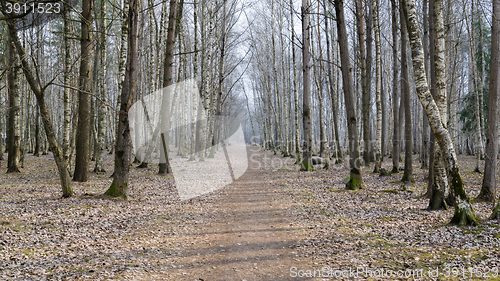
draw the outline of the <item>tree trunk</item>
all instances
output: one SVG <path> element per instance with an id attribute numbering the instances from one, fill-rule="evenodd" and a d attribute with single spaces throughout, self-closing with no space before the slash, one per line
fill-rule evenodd
<path id="1" fill-rule="evenodd" d="M 399 92 L 398 83 L 399 79 L 398 60 L 398 32 L 397 17 L 398 9 L 396 4 L 396 0 L 391 0 L 392 33 L 392 44 L 393 66 L 393 75 L 392 88 L 393 92 L 392 97 L 394 122 L 393 145 L 392 156 L 392 160 L 393 164 L 392 173 L 399 173 L 400 144 L 400 137 L 399 100 Z"/>
<path id="2" fill-rule="evenodd" d="M 128 17 L 127 58 L 126 69 L 121 96 L 121 102 L 119 115 L 118 136 L 115 157 L 115 166 L 112 184 L 105 193 L 105 195 L 127 199 L 129 171 L 131 156 L 131 149 L 130 145 L 131 141 L 128 112 L 135 95 L 137 81 L 138 63 L 138 17 L 140 5 L 139 0 L 130 0 L 130 8 L 128 12 Z"/>
<path id="3" fill-rule="evenodd" d="M 428 1 L 424 0 L 422 9 L 424 28 L 423 42 L 425 61 L 425 66 L 427 75 L 427 79 L 429 82 L 430 78 L 429 76 L 430 70 L 429 42 L 429 32 Z M 429 149 L 429 127 L 427 117 L 422 107 L 423 116 L 422 129 L 422 147 L 420 155 L 421 167 L 423 169 L 428 169 Z"/>
<path id="4" fill-rule="evenodd" d="M 365 144 L 365 165 L 369 165 L 370 162 L 374 161 L 374 151 L 373 132 L 371 112 L 372 88 L 372 69 L 373 55 L 372 57 L 373 49 L 373 9 L 372 0 L 367 0 L 368 13 L 366 19 L 366 85 L 367 85 L 366 89 L 367 93 L 365 98 L 368 99 L 366 103 L 368 107 L 368 118 L 367 129 L 366 133 L 368 136 L 368 144 Z"/>
<path id="5" fill-rule="evenodd" d="M 294 100 L 294 104 L 295 112 L 294 110 L 295 124 L 295 146 L 296 164 L 301 164 L 301 156 L 300 133 L 299 112 L 299 105 L 298 84 L 297 86 L 298 81 L 298 77 L 296 59 L 295 40 L 294 23 L 293 18 L 294 20 L 293 5 L 293 0 L 290 0 L 290 16 L 291 40 L 293 72 L 293 84 Z"/>
<path id="6" fill-rule="evenodd" d="M 400 13 L 401 29 L 401 87 L 402 97 L 404 97 L 405 128 L 405 164 L 403 176 L 401 182 L 414 182 L 413 176 L 412 157 L 413 153 L 412 144 L 412 130 L 411 107 L 411 94 L 409 82 L 409 74 L 407 53 L 408 53 L 407 47 L 408 33 L 404 13 Z"/>
<path id="7" fill-rule="evenodd" d="M 92 49 L 93 51 L 92 43 L 93 39 L 92 32 L 92 13 L 94 0 L 83 0 L 82 5 L 81 36 L 81 61 L 80 66 L 79 89 L 78 97 L 79 99 L 78 124 L 77 130 L 75 170 L 73 180 L 80 182 L 87 182 L 89 175 L 89 163 L 90 157 L 89 152 L 90 140 L 89 136 L 90 132 L 90 103 L 91 81 L 91 71 Z"/>
<path id="8" fill-rule="evenodd" d="M 166 44 L 164 67 L 164 72 L 163 87 L 165 88 L 173 84 L 174 70 L 173 72 L 174 56 L 175 40 L 175 36 L 177 9 L 178 0 L 170 0 L 169 13 Z M 163 152 L 160 164 L 159 165 L 159 174 L 171 174 L 172 172 L 171 168 L 169 164 L 168 153 L 168 146 L 169 132 L 162 132 L 161 136 L 163 147 Z M 164 122 L 169 122 L 169 120 L 161 120 Z"/>
<path id="9" fill-rule="evenodd" d="M 225 66 L 226 52 L 226 44 L 227 36 L 226 32 L 227 18 L 227 0 L 223 0 L 223 10 L 221 32 L 222 32 L 221 37 L 220 54 L 218 70 L 218 85 L 216 101 L 216 108 L 214 134 L 214 146 L 212 146 L 212 152 L 215 153 L 215 147 L 219 145 L 223 139 L 222 134 L 222 124 L 221 122 L 222 114 L 223 98 L 222 100 L 224 85 Z M 280 119 L 276 118 L 277 122 Z"/>
<path id="10" fill-rule="evenodd" d="M 196 155 L 197 147 L 199 143 L 200 133 L 200 126 L 199 126 L 201 122 L 197 122 L 197 120 L 200 120 L 202 116 L 202 110 L 199 106 L 199 102 L 193 100 L 193 108 L 191 128 L 191 139 L 190 156 L 189 161 L 193 161 L 196 160 Z M 193 44 L 195 53 L 193 60 L 193 74 L 197 82 L 198 80 L 198 67 L 199 55 L 197 51 L 198 49 L 198 18 L 197 11 L 198 7 L 197 0 L 193 0 L 193 10 L 194 32 L 194 42 Z M 251 120 L 250 110 L 247 106 L 249 113 L 249 117 Z M 248 107 L 248 97 L 246 97 L 247 105 Z M 253 128 L 253 122 L 252 125 Z"/>
<path id="11" fill-rule="evenodd" d="M 95 155 L 96 162 L 95 163 L 94 172 L 99 173 L 105 172 L 104 165 L 104 161 L 105 131 L 106 127 L 105 123 L 106 117 L 107 91 L 107 85 L 106 81 L 107 77 L 107 71 L 106 62 L 107 58 L 106 54 L 107 44 L 107 38 L 106 7 L 106 1 L 101 0 L 101 22 L 100 27 L 101 31 L 100 38 L 100 45 L 99 49 L 100 53 L 100 72 L 99 81 L 100 87 L 98 87 L 99 97 L 98 101 L 96 105 L 98 108 L 97 133 Z"/>
<path id="12" fill-rule="evenodd" d="M 4 153 L 4 147 L 3 130 L 3 117 L 4 115 L 3 108 L 0 104 L 0 161 L 5 159 L 3 155 Z"/>
<path id="13" fill-rule="evenodd" d="M 39 157 L 40 157 L 42 153 L 42 149 L 41 145 L 42 140 L 40 126 L 40 116 L 39 107 L 37 106 L 35 115 L 35 141 L 34 156 Z"/>
<path id="14" fill-rule="evenodd" d="M 443 5 L 442 0 L 430 0 L 429 16 L 430 22 L 430 69 L 431 83 L 434 93 L 434 98 L 440 114 L 443 124 L 447 124 L 448 118 L 446 83 L 445 45 Z M 444 156 L 439 146 L 434 146 L 433 171 L 433 179 L 431 182 L 429 198 L 430 196 L 429 206 L 429 210 L 448 209 L 448 203 L 452 204 L 453 199 L 446 201 L 448 196 L 450 196 L 448 180 L 444 163 Z"/>
<path id="15" fill-rule="evenodd" d="M 356 190 L 364 187 L 364 184 L 360 164 L 360 150 L 357 129 L 357 122 L 354 96 L 353 83 L 349 58 L 349 53 L 347 35 L 344 13 L 344 0 L 335 0 L 334 4 L 335 6 L 337 23 L 338 37 L 340 51 L 342 78 L 344 91 L 344 95 L 347 117 L 348 132 L 349 138 L 350 162 L 350 178 L 346 185 L 347 189 Z"/>
<path id="16" fill-rule="evenodd" d="M 71 61 L 71 45 L 69 37 L 70 37 L 71 29 L 70 11 L 68 6 L 66 6 L 63 12 L 64 30 L 63 38 L 64 58 L 64 84 L 65 88 L 63 90 L 63 108 L 64 112 L 63 125 L 63 142 L 62 146 L 63 156 L 65 160 L 68 164 L 68 171 L 70 168 L 71 136 L 71 88 L 71 68 L 72 70 Z"/>
<path id="17" fill-rule="evenodd" d="M 46 135 L 50 146 L 50 150 L 53 154 L 58 170 L 63 194 L 62 197 L 71 197 L 73 194 L 70 177 L 67 168 L 67 164 L 63 156 L 55 135 L 55 131 L 50 118 L 50 113 L 45 101 L 44 92 L 40 89 L 46 89 L 41 87 L 34 76 L 28 63 L 26 54 L 17 35 L 16 31 L 14 27 L 14 23 L 8 22 L 9 35 L 15 45 L 18 54 L 21 59 L 22 67 L 23 71 L 32 91 L 36 96 Z"/>
<path id="18" fill-rule="evenodd" d="M 334 88 L 334 82 L 335 84 L 333 73 L 333 64 L 331 56 L 330 45 L 329 30 L 329 22 L 330 20 L 327 11 L 327 6 L 325 0 L 323 0 L 324 9 L 325 25 L 325 30 L 329 31 L 325 32 L 327 51 L 327 55 L 328 65 L 327 70 L 329 81 L 329 90 L 331 103 L 332 113 L 332 142 L 334 143 L 333 152 L 333 156 L 337 164 L 341 163 L 342 156 L 341 151 L 340 142 L 339 127 L 337 111 L 337 104 L 335 101 L 335 97 L 337 94 Z"/>
<path id="19" fill-rule="evenodd" d="M 320 75 L 316 77 L 316 70 L 315 73 L 315 77 L 318 84 L 318 89 L 319 109 L 320 143 L 320 157 L 329 158 L 329 151 L 328 142 L 325 125 L 324 101 L 323 98 L 323 85 L 322 81 L 323 77 L 323 54 L 321 40 L 321 29 L 319 24 L 320 20 L 320 6 L 318 3 L 317 12 L 317 23 L 318 21 L 317 30 L 317 34 L 318 38 L 317 42 L 318 46 L 318 56 L 317 67 L 315 67 L 315 71 L 317 68 Z M 325 167 L 327 170 L 329 161 L 326 161 Z"/>
<path id="20" fill-rule="evenodd" d="M 376 134 L 375 157 L 375 164 L 374 173 L 380 173 L 382 166 L 382 162 L 383 158 L 382 153 L 382 100 L 382 63 L 381 46 L 380 31 L 378 9 L 378 0 L 372 0 L 373 6 L 372 5 L 373 18 L 374 30 L 375 34 L 376 56 L 376 90 L 375 95 L 377 115 L 376 126 Z"/>
<path id="21" fill-rule="evenodd" d="M 475 200 L 489 202 L 494 202 L 496 191 L 496 168 L 498 153 L 499 136 L 498 131 L 498 125 L 500 122 L 499 113 L 500 77 L 499 73 L 500 57 L 500 0 L 493 0 L 493 14 L 492 21 L 491 44 L 491 51 L 490 68 L 488 120 L 488 124 L 486 140 L 485 163 L 484 175 L 482 185 L 481 192 Z M 498 216 L 498 214 L 493 216 Z"/>
<path id="22" fill-rule="evenodd" d="M 483 125 L 481 121 L 481 115 L 480 96 L 482 91 L 480 79 L 477 67 L 476 46 L 475 39 L 475 29 L 474 16 L 476 11 L 474 6 L 475 0 L 471 0 L 471 21 L 466 20 L 469 34 L 469 41 L 471 56 L 471 62 L 473 79 L 474 97 L 474 104 L 475 108 L 474 110 L 476 122 L 476 163 L 475 172 L 480 173 L 480 160 L 483 159 L 484 153 L 482 131 Z"/>
<path id="23" fill-rule="evenodd" d="M 8 119 L 8 160 L 7 173 L 20 172 L 19 167 L 20 150 L 21 146 L 20 139 L 21 134 L 20 127 L 20 111 L 21 95 L 18 87 L 19 83 L 18 75 L 20 68 L 15 50 L 14 39 L 11 35 L 8 39 L 8 61 L 10 68 L 7 74 L 7 88 L 9 104 Z"/>
<path id="24" fill-rule="evenodd" d="M 362 100 L 362 114 L 363 136 L 363 144 L 364 146 L 363 151 L 364 165 L 367 166 L 370 164 L 369 148 L 371 143 L 370 136 L 370 129 L 369 118 L 371 110 L 369 109 L 370 99 L 368 88 L 372 85 L 368 85 L 367 81 L 367 75 L 365 39 L 365 22 L 363 4 L 363 0 L 355 0 L 356 8 L 356 16 L 357 32 L 359 48 L 359 61 L 361 76 Z"/>
<path id="25" fill-rule="evenodd" d="M 312 158 L 311 113 L 310 105 L 311 101 L 310 63 L 309 48 L 309 31 L 310 25 L 309 21 L 310 7 L 308 0 L 302 0 L 301 14 L 302 16 L 302 37 L 303 72 L 303 136 L 304 144 L 303 157 L 301 167 L 301 171 L 313 171 Z"/>
<path id="26" fill-rule="evenodd" d="M 478 218 L 473 210 L 468 197 L 465 191 L 463 182 L 460 174 L 454 147 L 450 134 L 444 126 L 442 122 L 438 107 L 430 94 L 425 71 L 423 49 L 416 13 L 416 7 L 415 0 L 403 0 L 403 6 L 410 38 L 410 43 L 412 51 L 412 57 L 416 88 L 419 99 L 427 114 L 431 128 L 435 135 L 437 141 L 445 157 L 446 169 L 450 178 L 451 185 L 454 190 L 454 202 L 455 212 L 451 222 L 461 225 L 477 225 Z"/>

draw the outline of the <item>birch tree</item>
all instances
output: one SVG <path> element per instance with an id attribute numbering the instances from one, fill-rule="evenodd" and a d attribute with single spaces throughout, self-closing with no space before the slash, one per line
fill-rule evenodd
<path id="1" fill-rule="evenodd" d="M 292 53 L 293 75 L 293 84 L 294 106 L 295 132 L 295 150 L 296 164 L 301 164 L 301 155 L 300 134 L 299 111 L 299 105 L 298 84 L 297 86 L 298 78 L 296 58 L 295 40 L 294 23 L 294 15 L 293 0 L 290 0 L 289 4 L 290 8 L 290 25 L 291 49 Z"/>
<path id="2" fill-rule="evenodd" d="M 432 50 L 431 64 L 434 66 L 431 71 L 431 76 L 434 76 L 435 82 L 435 101 L 439 111 L 443 124 L 448 124 L 448 118 L 447 97 L 446 88 L 446 75 L 445 52 L 445 39 L 443 3 L 442 0 L 433 0 L 429 2 L 434 6 L 430 10 L 433 12 L 431 25 L 433 23 L 435 36 L 432 36 L 434 42 L 431 46 Z M 432 182 L 429 206 L 429 209 L 434 210 L 442 208 L 448 209 L 446 199 L 449 194 L 449 189 L 448 180 L 444 163 L 443 155 L 439 146 L 436 145 L 434 155 L 434 179 Z"/>
<path id="3" fill-rule="evenodd" d="M 375 164 L 374 173 L 379 173 L 381 172 L 383 156 L 382 158 L 382 97 L 381 99 L 382 91 L 382 65 L 381 42 L 380 36 L 379 15 L 378 0 L 372 0 L 373 6 L 373 20 L 375 36 L 376 56 L 376 88 L 375 95 L 377 115 L 376 126 L 376 133 L 375 156 Z"/>
<path id="4" fill-rule="evenodd" d="M 398 8 L 396 4 L 396 0 L 391 0 L 391 8 L 392 30 L 392 57 L 393 69 L 392 92 L 393 116 L 394 120 L 393 124 L 394 128 L 393 137 L 393 141 L 392 160 L 393 164 L 392 173 L 399 173 L 400 142 L 400 128 L 399 121 L 400 123 L 399 114 L 399 93 L 398 82 L 399 78 L 398 59 L 398 25 L 397 20 Z"/>
<path id="5" fill-rule="evenodd" d="M 62 150 L 63 156 L 68 165 L 68 169 L 70 169 L 71 135 L 71 71 L 72 67 L 71 58 L 71 46 L 70 39 L 71 27 L 70 10 L 69 6 L 65 6 L 63 13 L 63 33 L 64 63 L 63 65 L 64 69 L 64 73 L 63 106 L 64 112 L 63 131 L 63 135 Z"/>
<path id="6" fill-rule="evenodd" d="M 363 5 L 363 0 L 355 0 L 356 10 L 356 16 L 357 30 L 359 49 L 359 61 L 361 76 L 362 102 L 362 115 L 364 154 L 363 152 L 364 163 L 367 167 L 370 162 L 369 147 L 371 143 L 370 134 L 370 126 L 369 121 L 370 111 L 369 107 L 370 103 L 369 87 L 368 83 L 367 74 L 365 38 L 365 21 Z"/>
<path id="7" fill-rule="evenodd" d="M 444 154 L 446 169 L 450 179 L 450 183 L 454 193 L 454 215 L 450 222 L 460 225 L 477 225 L 478 218 L 474 211 L 464 188 L 464 184 L 460 174 L 454 147 L 450 134 L 444 126 L 440 114 L 439 109 L 430 93 L 425 71 L 425 59 L 423 53 L 423 48 L 416 13 L 416 7 L 415 0 L 403 0 L 403 8 L 406 20 L 412 52 L 412 58 L 414 73 L 415 83 L 419 99 L 426 112 L 432 130 L 441 149 Z"/>
<path id="8" fill-rule="evenodd" d="M 311 113 L 311 99 L 310 63 L 309 46 L 310 45 L 309 38 L 310 22 L 309 18 L 310 10 L 309 0 L 302 0 L 301 14 L 302 16 L 302 45 L 303 67 L 303 138 L 304 142 L 303 157 L 301 166 L 301 170 L 306 171 L 313 171 L 312 158 Z"/>

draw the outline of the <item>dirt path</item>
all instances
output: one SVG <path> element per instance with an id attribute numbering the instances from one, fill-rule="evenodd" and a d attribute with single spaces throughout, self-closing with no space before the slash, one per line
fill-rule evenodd
<path id="1" fill-rule="evenodd" d="M 199 220 L 204 222 L 199 224 L 195 233 L 185 234 L 197 236 L 199 242 L 184 250 L 173 265 L 168 274 L 170 280 L 301 280 L 290 276 L 290 267 L 308 267 L 297 256 L 293 246 L 306 235 L 303 228 L 294 227 L 294 213 L 297 208 L 282 185 L 273 181 L 271 175 L 272 171 L 264 169 L 254 162 L 243 176 L 233 183 L 215 194 L 210 195 L 212 200 L 206 210 L 206 214 L 216 214 L 212 216 L 208 215 Z M 252 158 L 262 160 L 262 152 L 253 152 L 261 154 Z"/>

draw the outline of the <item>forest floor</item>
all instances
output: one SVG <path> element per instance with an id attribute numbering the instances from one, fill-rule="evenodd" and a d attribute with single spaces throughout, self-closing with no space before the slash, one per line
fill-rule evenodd
<path id="1" fill-rule="evenodd" d="M 312 280 L 355 279 L 413 279 L 435 280 L 478 279 L 496 279 L 500 265 L 500 222 L 486 220 L 493 207 L 492 203 L 473 203 L 476 213 L 483 219 L 477 227 L 458 227 L 447 224 L 454 210 L 427 212 L 428 199 L 421 198 L 426 188 L 425 171 L 419 168 L 418 160 L 414 162 L 415 184 L 402 186 L 400 174 L 383 177 L 371 173 L 373 166 L 362 170 L 367 189 L 356 191 L 346 191 L 343 181 L 348 174 L 347 164 L 333 166 L 327 171 L 319 168 L 314 172 L 299 172 L 292 159 L 275 156 L 269 152 L 255 151 L 248 171 L 235 182 L 212 193 L 184 201 L 180 200 L 172 177 L 158 176 L 156 164 L 146 169 L 131 169 L 130 200 L 111 199 L 102 195 L 111 182 L 113 156 L 106 156 L 106 174 L 91 174 L 90 182 L 73 184 L 76 197 L 61 200 L 57 169 L 51 156 L 34 157 L 28 154 L 21 174 L 6 174 L 4 164 L 0 170 L 0 280 L 7 280 L 251 280 L 302 280 L 297 276 L 315 274 Z M 478 194 L 482 176 L 473 172 L 475 158 L 460 156 L 459 160 L 468 195 L 474 197 Z M 385 159 L 384 168 L 391 168 L 391 159 Z"/>

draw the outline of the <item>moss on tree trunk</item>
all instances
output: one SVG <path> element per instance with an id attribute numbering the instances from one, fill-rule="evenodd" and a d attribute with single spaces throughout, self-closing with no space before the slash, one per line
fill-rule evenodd
<path id="1" fill-rule="evenodd" d="M 314 171 L 314 167 L 313 166 L 310 162 L 306 161 L 302 161 L 301 165 L 301 169 L 299 170 L 304 171 Z"/>
<path id="2" fill-rule="evenodd" d="M 346 189 L 351 190 L 356 190 L 363 189 L 364 187 L 364 183 L 362 177 L 362 176 L 359 171 L 360 170 L 355 169 L 351 169 L 349 180 L 346 184 Z"/>
<path id="3" fill-rule="evenodd" d="M 465 192 L 463 182 L 460 175 L 458 168 L 453 168 L 450 173 L 452 187 L 454 191 L 455 197 L 455 210 L 453 218 L 450 222 L 451 224 L 466 225 L 478 225 L 478 218 L 471 206 L 470 201 L 468 197 Z"/>
<path id="4" fill-rule="evenodd" d="M 115 181 L 114 180 L 112 184 L 105 193 L 105 195 L 127 199 L 128 184 L 126 183 L 118 183 Z"/>
<path id="5" fill-rule="evenodd" d="M 500 202 L 498 202 L 492 213 L 490 217 L 491 220 L 496 220 L 500 219 Z"/>

